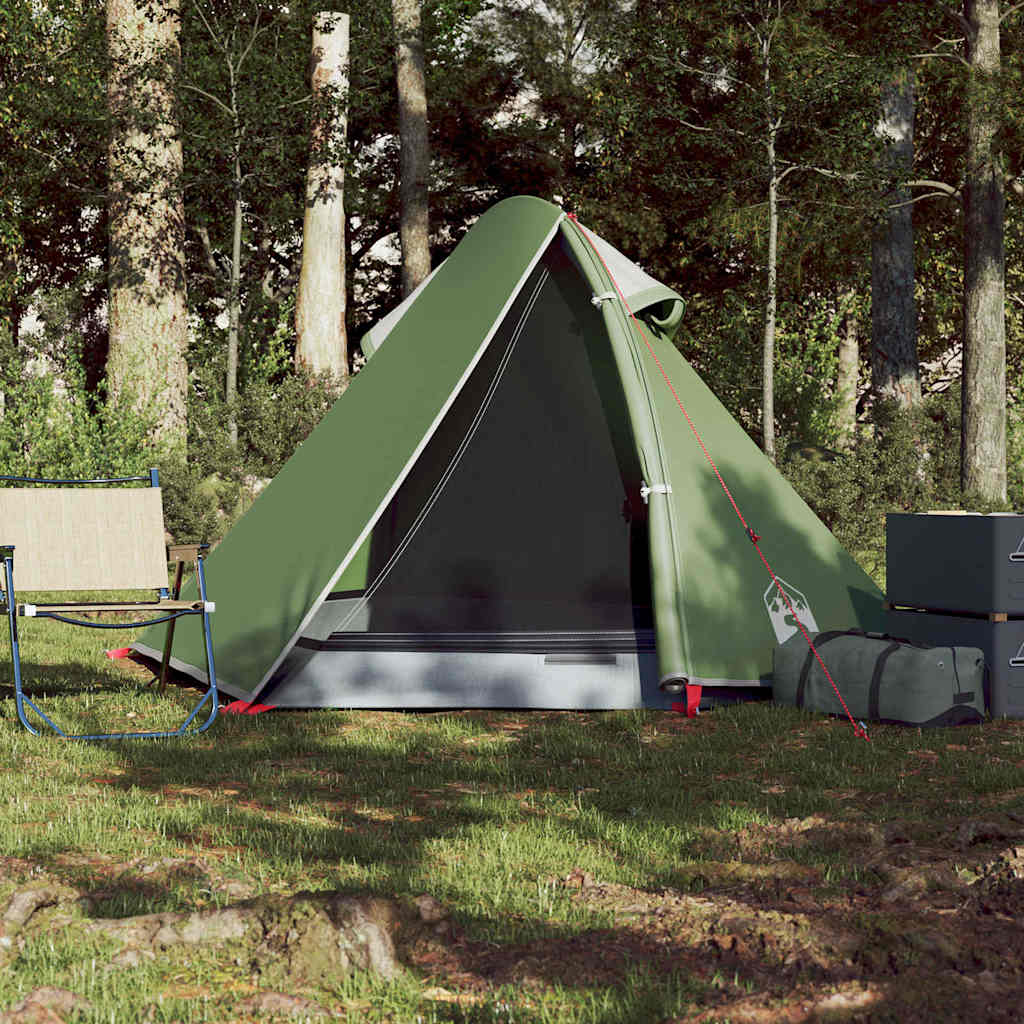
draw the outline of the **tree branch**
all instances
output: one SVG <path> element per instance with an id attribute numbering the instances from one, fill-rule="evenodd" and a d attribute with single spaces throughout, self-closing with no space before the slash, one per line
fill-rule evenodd
<path id="1" fill-rule="evenodd" d="M 918 202 L 931 198 L 943 198 L 947 199 L 952 198 L 960 199 L 959 192 L 952 197 L 950 193 L 943 191 L 933 191 L 896 203 L 887 204 L 887 209 L 893 210 L 913 205 Z"/>
<path id="2" fill-rule="evenodd" d="M 780 182 L 790 173 L 794 171 L 801 170 L 809 171 L 824 177 L 848 181 L 853 181 L 860 180 L 863 176 L 858 172 L 841 172 L 826 168 L 810 165 L 793 164 L 789 166 L 775 179 Z"/>
<path id="3" fill-rule="evenodd" d="M 197 93 L 212 102 L 224 112 L 229 117 L 233 118 L 234 114 L 231 108 L 217 97 L 197 86 L 187 83 L 182 83 L 182 88 Z"/>
<path id="4" fill-rule="evenodd" d="M 204 225 L 193 228 L 202 242 L 208 268 L 215 277 L 223 277 L 222 269 L 217 265 L 216 255 L 210 238 L 209 231 Z"/>
<path id="5" fill-rule="evenodd" d="M 278 104 L 277 110 L 278 108 L 280 110 L 290 106 L 294 106 L 304 104 L 310 102 L 313 98 L 312 93 L 310 93 L 297 100 L 288 101 Z"/>
<path id="6" fill-rule="evenodd" d="M 1023 8 L 1024 8 L 1024 1 L 1013 5 L 1001 14 L 1000 19 L 1000 24 L 1012 15 Z"/>
<path id="7" fill-rule="evenodd" d="M 922 180 L 910 180 L 902 183 L 904 187 L 912 188 L 917 187 L 931 188 L 949 197 L 958 198 L 962 197 L 960 189 L 954 187 L 944 182 L 927 179 Z"/>
<path id="8" fill-rule="evenodd" d="M 755 88 L 751 84 L 734 77 L 723 70 L 712 71 L 712 70 L 699 68 L 679 61 L 673 61 L 674 66 L 682 70 L 699 76 L 713 82 L 720 79 L 735 85 L 749 90 Z"/>
<path id="9" fill-rule="evenodd" d="M 970 64 L 962 57 L 954 53 L 930 52 L 910 53 L 910 59 L 928 59 L 932 58 L 943 59 L 959 63 L 966 67 Z"/>
<path id="10" fill-rule="evenodd" d="M 248 43 L 239 57 L 235 67 L 236 72 L 240 72 L 242 65 L 252 50 L 259 36 L 268 30 L 269 26 L 260 27 L 259 22 L 259 10 L 257 10 L 256 19 L 254 24 L 253 31 Z"/>
<path id="11" fill-rule="evenodd" d="M 192 7 L 195 12 L 199 17 L 213 42 L 221 51 L 226 53 L 226 45 L 218 33 L 214 31 L 202 8 L 201 3 L 197 0 L 193 0 Z"/>

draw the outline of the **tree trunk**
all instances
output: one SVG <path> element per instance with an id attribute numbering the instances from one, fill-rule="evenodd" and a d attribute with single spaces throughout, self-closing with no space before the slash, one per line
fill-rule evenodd
<path id="1" fill-rule="evenodd" d="M 777 304 L 778 189 L 778 181 L 775 148 L 776 127 L 772 125 L 769 131 L 767 150 L 769 174 L 769 217 L 767 271 L 767 293 L 763 334 L 762 361 L 763 372 L 762 393 L 763 448 L 768 458 L 775 462 L 774 388 L 774 354 Z"/>
<path id="2" fill-rule="evenodd" d="M 429 174 L 429 160 L 427 108 L 420 4 L 419 0 L 391 0 L 395 30 L 400 144 L 400 232 L 402 255 L 402 295 L 407 296 L 430 274 L 428 190 Z"/>
<path id="3" fill-rule="evenodd" d="M 851 448 L 856 436 L 858 386 L 859 382 L 859 348 L 858 323 L 854 293 L 850 292 L 845 295 L 843 300 L 846 307 L 839 339 L 837 378 L 837 423 L 838 443 L 841 448 Z"/>
<path id="4" fill-rule="evenodd" d="M 965 494 L 974 494 L 988 501 L 1006 501 L 1006 396 L 1004 214 L 1002 166 L 994 141 L 1002 119 L 998 77 L 1000 68 L 999 0 L 964 0 L 964 15 L 968 24 L 967 55 L 970 71 L 967 100 L 968 114 L 967 164 L 964 198 L 965 216 L 964 312 L 963 345 L 961 459 L 961 488 Z"/>
<path id="5" fill-rule="evenodd" d="M 323 11 L 315 16 L 313 34 L 313 89 L 315 108 L 312 149 L 308 174 L 301 271 L 296 302 L 297 361 L 315 372 L 331 371 L 344 386 L 348 377 L 345 270 L 344 164 L 349 45 L 349 15 Z"/>
<path id="6" fill-rule="evenodd" d="M 184 249 L 184 210 L 181 186 L 182 147 L 174 112 L 174 88 L 180 58 L 178 0 L 166 0 L 159 11 L 142 0 L 107 0 L 107 29 L 110 58 L 108 100 L 111 123 L 109 151 L 109 349 L 107 375 L 110 397 L 129 400 L 142 414 L 154 417 L 155 436 L 183 449 L 186 435 L 188 325 Z"/>
<path id="7" fill-rule="evenodd" d="M 228 408 L 230 444 L 237 445 L 238 427 L 236 403 L 237 395 L 239 340 L 241 248 L 243 217 L 243 207 L 241 193 L 241 171 L 240 156 L 236 145 L 234 157 L 234 188 L 232 250 L 229 287 L 229 322 L 226 367 L 225 396 Z"/>
<path id="8" fill-rule="evenodd" d="M 875 399 L 894 401 L 903 410 L 919 407 L 922 400 L 916 336 L 916 305 L 914 291 L 914 239 L 909 188 L 903 183 L 909 180 L 913 163 L 914 85 L 912 73 L 904 69 L 882 89 L 882 121 L 878 130 L 887 144 L 881 166 L 890 184 L 885 196 L 885 208 L 872 243 L 872 285 L 871 296 L 872 340 L 871 351 L 872 391 Z"/>

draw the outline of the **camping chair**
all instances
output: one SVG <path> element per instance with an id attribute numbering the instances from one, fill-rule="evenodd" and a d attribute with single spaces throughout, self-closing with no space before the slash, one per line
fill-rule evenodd
<path id="1" fill-rule="evenodd" d="M 192 732 L 204 732 L 217 717 L 218 700 L 209 617 L 215 605 L 207 599 L 203 561 L 206 544 L 165 546 L 161 492 L 156 468 L 144 476 L 94 480 L 61 480 L 0 476 L 0 481 L 53 486 L 16 488 L 0 487 L 0 556 L 3 560 L 0 600 L 9 622 L 17 713 L 26 730 L 38 736 L 39 730 L 27 719 L 26 708 L 31 710 L 62 738 L 87 740 L 183 736 L 204 706 L 210 704 L 207 719 Z M 209 688 L 177 730 L 68 735 L 23 692 L 17 617 L 50 618 L 89 628 L 120 629 L 169 622 L 160 677 L 161 691 L 165 685 L 175 620 L 186 615 L 202 616 Z M 18 550 L 19 588 L 30 591 L 68 591 L 157 590 L 156 601 L 36 603 L 17 603 L 14 576 L 14 550 Z M 179 600 L 183 563 L 195 561 L 199 600 Z M 146 616 L 144 621 L 111 623 L 88 621 L 80 616 L 100 612 L 129 612 Z M 178 562 L 173 593 L 168 588 L 168 561 Z M 146 480 L 148 487 L 96 487 L 91 485 L 121 484 Z"/>

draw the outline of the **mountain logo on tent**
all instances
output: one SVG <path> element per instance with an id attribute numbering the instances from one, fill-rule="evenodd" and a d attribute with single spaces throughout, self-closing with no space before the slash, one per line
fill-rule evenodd
<path id="1" fill-rule="evenodd" d="M 763 599 L 779 644 L 783 643 L 798 631 L 798 626 L 789 608 L 783 599 L 774 580 L 765 591 Z M 799 620 L 810 633 L 817 633 L 819 629 L 808 601 L 803 593 L 779 577 L 778 582 L 785 591 Z"/>
<path id="2" fill-rule="evenodd" d="M 1024 644 L 1023 642 L 1015 656 L 1010 658 L 1009 663 L 1010 667 L 1015 668 L 1024 667 Z"/>
<path id="3" fill-rule="evenodd" d="M 1015 551 L 1011 552 L 1009 555 L 1009 561 L 1016 562 L 1024 561 L 1024 537 L 1022 537 Z"/>

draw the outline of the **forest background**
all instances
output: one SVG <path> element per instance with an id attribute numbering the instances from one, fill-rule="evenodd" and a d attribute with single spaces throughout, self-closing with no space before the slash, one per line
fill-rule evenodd
<path id="1" fill-rule="evenodd" d="M 350 18 L 347 73 L 320 88 L 310 36 L 324 0 L 0 0 L 0 299 L 6 311 L 0 330 L 0 464 L 8 474 L 94 476 L 161 468 L 168 524 L 179 540 L 219 536 L 302 441 L 361 365 L 358 337 L 420 280 L 443 259 L 483 210 L 508 195 L 531 194 L 558 202 L 685 298 L 688 309 L 677 343 L 714 391 L 870 573 L 881 576 L 885 510 L 1020 507 L 1024 475 L 1024 53 L 1024 5 L 990 0 L 704 0 L 688 4 L 628 0 L 353 0 L 337 7 Z M 305 220 L 311 209 L 343 197 L 343 241 L 318 255 L 343 270 L 336 349 L 327 361 L 303 348 L 301 306 Z M 131 316 L 125 296 L 147 289 L 151 315 Z M 310 191 L 316 168 L 337 171 Z"/>

